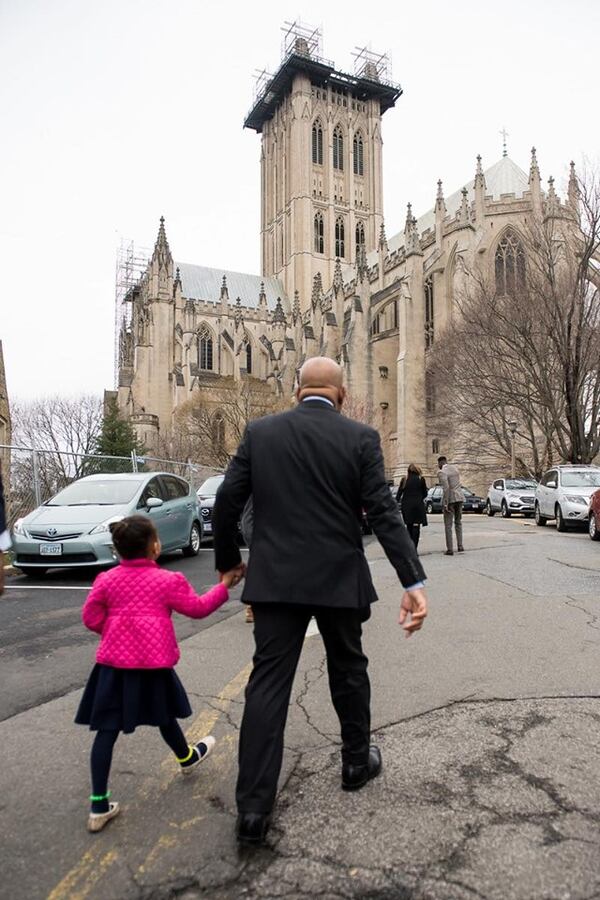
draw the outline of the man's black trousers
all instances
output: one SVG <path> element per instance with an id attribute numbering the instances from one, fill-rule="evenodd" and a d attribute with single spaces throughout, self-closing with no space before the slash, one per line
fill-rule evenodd
<path id="1" fill-rule="evenodd" d="M 274 804 L 283 755 L 283 739 L 292 685 L 310 617 L 315 617 L 325 645 L 331 698 L 341 725 L 342 762 L 365 766 L 368 760 L 370 732 L 370 686 L 367 672 L 368 662 L 361 645 L 362 623 L 368 616 L 368 610 L 332 608 L 265 603 L 253 605 L 256 649 L 253 662 L 253 670 L 246 689 L 245 706 L 240 735 L 239 754 L 239 772 L 236 795 L 238 809 L 242 812 L 269 813 Z"/>

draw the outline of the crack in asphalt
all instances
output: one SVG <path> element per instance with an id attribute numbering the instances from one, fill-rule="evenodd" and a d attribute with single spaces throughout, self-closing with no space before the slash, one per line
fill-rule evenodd
<path id="1" fill-rule="evenodd" d="M 554 558 L 550 557 L 547 557 L 548 560 L 552 561 L 569 568 L 572 568 L 584 571 L 589 571 L 597 575 L 600 575 L 598 568 L 593 568 L 579 565 Z"/>
<path id="2" fill-rule="evenodd" d="M 517 591 L 531 597 L 537 597 L 538 595 L 519 587 L 512 583 L 499 578 L 490 574 L 475 570 L 463 565 L 461 569 L 503 585 L 509 587 L 513 590 Z"/>
<path id="3" fill-rule="evenodd" d="M 584 613 L 589 617 L 586 623 L 587 626 L 596 630 L 600 630 L 600 629 L 596 624 L 598 620 L 598 616 L 593 613 L 589 610 L 582 606 L 578 605 L 578 601 L 574 598 L 567 596 L 567 600 L 565 601 L 565 605 L 578 610 Z"/>
<path id="4" fill-rule="evenodd" d="M 483 817 L 479 822 L 466 822 L 453 846 L 444 856 L 429 860 L 425 865 L 404 868 L 401 873 L 387 866 L 359 867 L 327 856 L 321 857 L 305 852 L 285 852 L 280 844 L 285 834 L 275 823 L 271 828 L 267 845 L 246 855 L 240 854 L 243 864 L 236 874 L 219 883 L 204 887 L 201 883 L 201 870 L 182 888 L 163 894 L 148 895 L 144 900 L 162 897 L 181 897 L 185 891 L 199 891 L 185 898 L 204 897 L 208 898 L 243 897 L 267 900 L 283 897 L 326 897 L 330 900 L 424 900 L 431 897 L 425 884 L 457 888 L 480 900 L 488 900 L 488 896 L 457 874 L 467 863 L 471 846 L 487 829 L 526 823 L 536 826 L 541 830 L 544 846 L 572 842 L 597 846 L 600 842 L 563 834 L 560 829 L 561 817 L 575 813 L 596 825 L 600 824 L 600 814 L 580 807 L 566 799 L 551 779 L 541 777 L 530 771 L 511 756 L 516 743 L 532 731 L 553 721 L 554 717 L 530 710 L 522 719 L 506 724 L 485 716 L 480 722 L 504 742 L 502 748 L 488 750 L 489 766 L 462 766 L 458 772 L 464 783 L 464 790 L 455 791 L 435 780 L 420 783 L 420 799 L 425 788 L 427 802 L 458 812 L 460 807 Z M 540 811 L 498 811 L 477 797 L 478 787 L 505 775 L 512 775 L 547 798 L 553 809 Z M 309 890 L 280 872 L 273 875 L 278 887 L 273 894 L 265 884 L 271 868 L 283 862 L 312 865 L 344 878 L 345 884 L 325 885 L 322 891 Z M 472 695 L 452 700 L 445 704 L 380 726 L 374 733 L 382 733 L 396 725 L 461 706 L 486 706 L 490 704 L 554 700 L 600 699 L 596 694 L 474 699 Z M 288 776 L 279 793 L 278 816 L 293 804 L 299 786 L 308 778 L 327 771 L 334 763 L 334 754 L 327 757 L 317 766 L 305 768 L 305 758 L 313 753 L 312 749 L 297 754 Z M 324 674 L 323 664 L 307 671 L 298 703 L 311 727 L 315 727 L 302 703 L 311 689 Z M 364 885 L 375 879 L 382 886 L 365 889 Z M 600 896 L 595 892 L 584 899 L 591 900 Z M 598 713 L 588 713 L 593 718 L 598 719 Z M 236 893 L 223 893 L 234 887 Z"/>
<path id="5" fill-rule="evenodd" d="M 305 705 L 305 700 L 310 690 L 325 674 L 326 656 L 324 656 L 318 666 L 314 666 L 305 671 L 303 676 L 304 682 L 302 687 L 295 699 L 295 704 L 302 712 L 309 727 L 315 732 L 324 740 L 335 745 L 339 745 L 341 741 L 334 738 L 329 734 L 322 732 L 312 720 L 311 716 Z M 315 671 L 317 674 L 315 678 L 310 677 Z"/>

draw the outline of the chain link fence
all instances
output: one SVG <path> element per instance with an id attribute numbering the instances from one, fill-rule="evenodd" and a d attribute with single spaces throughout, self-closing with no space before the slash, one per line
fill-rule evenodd
<path id="1" fill-rule="evenodd" d="M 133 450 L 129 456 L 84 455 L 58 450 L 54 451 L 18 446 L 0 444 L 0 460 L 4 486 L 8 525 L 10 529 L 17 519 L 23 517 L 77 479 L 94 474 L 110 474 L 132 472 L 163 472 L 184 477 L 196 491 L 208 477 L 219 473 L 223 470 L 190 461 L 179 461 L 146 456 L 137 456 Z"/>

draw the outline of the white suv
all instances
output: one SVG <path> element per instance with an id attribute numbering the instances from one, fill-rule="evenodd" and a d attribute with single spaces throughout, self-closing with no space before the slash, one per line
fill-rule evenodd
<path id="1" fill-rule="evenodd" d="M 522 513 L 527 517 L 533 516 L 535 493 L 537 482 L 524 478 L 501 478 L 494 481 L 488 491 L 486 503 L 486 511 L 488 516 L 494 516 L 496 512 L 501 512 L 503 517 L 510 518 L 513 513 Z"/>
<path id="2" fill-rule="evenodd" d="M 542 478 L 535 492 L 535 519 L 537 525 L 544 526 L 549 519 L 556 519 L 557 532 L 565 532 L 569 523 L 584 524 L 588 522 L 590 496 L 600 487 L 600 467 L 579 465 L 558 465 L 547 471 Z"/>

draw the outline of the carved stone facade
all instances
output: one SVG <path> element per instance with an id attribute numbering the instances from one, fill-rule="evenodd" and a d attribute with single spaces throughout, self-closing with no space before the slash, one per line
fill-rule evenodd
<path id="1" fill-rule="evenodd" d="M 474 178 L 446 199 L 440 180 L 433 209 L 416 219 L 409 204 L 404 229 L 388 240 L 383 223 L 381 116 L 400 96 L 399 88 L 379 82 L 376 71 L 353 78 L 314 62 L 305 51 L 289 54 L 267 90 L 257 101 L 245 124 L 262 133 L 262 277 L 173 262 L 162 218 L 152 259 L 132 295 L 132 319 L 120 336 L 119 400 L 149 448 L 160 431 L 170 429 L 177 409 L 198 391 L 218 413 L 219 393 L 243 382 L 263 391 L 264 410 L 292 397 L 297 369 L 307 357 L 322 354 L 339 360 L 345 370 L 352 413 L 370 421 L 381 433 L 387 469 L 392 477 L 414 461 L 433 477 L 438 452 L 453 453 L 447 437 L 436 433 L 425 377 L 428 357 L 453 314 L 454 299 L 476 265 L 498 277 L 509 277 L 519 263 L 519 230 L 532 215 L 567 215 L 576 188 L 573 168 L 568 199 L 558 199 L 552 179 L 544 193 L 534 149 L 528 175 L 506 155 L 484 172 L 478 156 Z"/>

